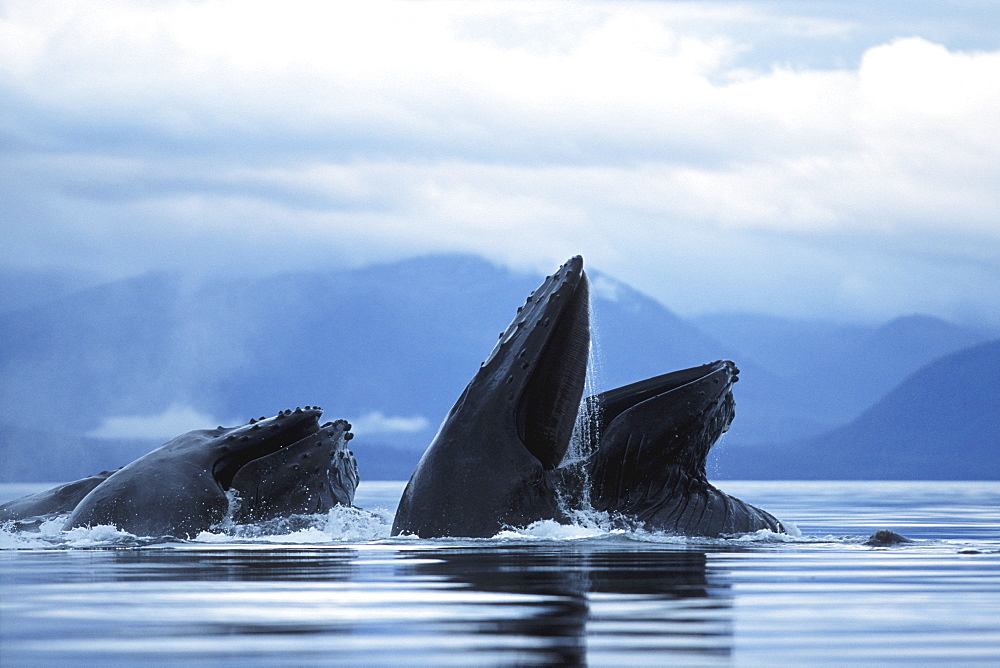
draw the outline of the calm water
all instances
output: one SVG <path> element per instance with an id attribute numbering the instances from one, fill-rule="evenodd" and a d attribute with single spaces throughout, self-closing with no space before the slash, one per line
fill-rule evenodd
<path id="1" fill-rule="evenodd" d="M 0 532 L 0 662 L 3 666 L 151 664 L 278 665 L 741 665 L 827 663 L 987 665 L 1000 663 L 1000 482 L 962 483 L 727 482 L 720 486 L 797 524 L 801 536 L 754 535 L 728 540 L 695 540 L 646 533 L 627 534 L 604 531 L 595 519 L 570 528 L 544 523 L 486 540 L 388 539 L 389 522 L 403 483 L 362 483 L 356 503 L 375 512 L 341 510 L 291 526 L 234 527 L 187 542 L 153 543 L 105 528 L 61 532 L 54 522 L 35 534 Z M 892 529 L 916 541 L 892 548 L 868 547 L 864 540 L 877 529 Z M 0 485 L 0 501 L 37 489 Z"/>

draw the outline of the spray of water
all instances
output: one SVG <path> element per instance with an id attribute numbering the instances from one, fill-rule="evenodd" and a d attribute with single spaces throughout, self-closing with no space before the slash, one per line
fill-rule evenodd
<path id="1" fill-rule="evenodd" d="M 242 500 L 236 489 L 228 489 L 225 493 L 228 502 L 227 511 L 224 518 L 210 528 L 211 531 L 217 531 L 223 533 L 231 533 L 237 525 L 233 518 L 239 511 L 242 505 Z"/>
<path id="2" fill-rule="evenodd" d="M 243 524 L 237 523 L 234 519 L 243 502 L 235 490 L 229 490 L 226 494 L 229 504 L 225 517 L 195 539 L 200 542 L 225 542 L 233 539 L 248 541 L 300 543 L 304 542 L 319 543 L 347 540 L 361 541 L 383 539 L 389 537 L 392 521 L 392 513 L 380 507 L 369 511 L 351 506 L 336 505 L 326 513 L 306 514 L 296 514 Z"/>
<path id="3" fill-rule="evenodd" d="M 600 339 L 595 323 L 593 300 L 588 303 L 591 337 L 583 397 L 568 450 L 561 466 L 565 474 L 557 491 L 558 503 L 562 512 L 576 523 L 583 525 L 593 525 L 595 512 L 591 502 L 591 482 L 585 462 L 596 450 L 599 440 L 599 406 L 588 399 L 597 393 L 603 370 L 603 356 L 601 352 Z"/>
<path id="4" fill-rule="evenodd" d="M 591 335 L 583 397 L 566 457 L 564 461 L 568 464 L 573 464 L 585 459 L 595 451 L 598 442 L 599 406 L 587 400 L 590 397 L 597 394 L 603 375 L 603 357 L 592 299 L 588 304 Z"/>

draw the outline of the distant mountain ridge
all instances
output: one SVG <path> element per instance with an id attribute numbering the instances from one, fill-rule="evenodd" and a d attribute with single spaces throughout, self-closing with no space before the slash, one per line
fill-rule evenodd
<path id="1" fill-rule="evenodd" d="M 144 421 L 161 425 L 163 440 L 189 429 L 214 425 L 173 423 L 177 416 L 203 416 L 226 424 L 304 404 L 324 406 L 330 418 L 347 417 L 366 427 L 353 442 L 363 477 L 406 477 L 441 420 L 540 276 L 515 272 L 473 256 L 444 254 L 355 269 L 290 273 L 262 279 L 225 278 L 207 282 L 167 273 L 156 273 L 96 287 L 0 313 L 0 445 L 4 480 L 62 480 L 117 466 L 157 445 L 153 440 L 128 437 L 127 427 Z M 766 342 L 757 341 L 735 322 L 724 327 L 725 316 L 689 321 L 621 282 L 591 268 L 595 349 L 594 391 L 721 358 L 735 359 L 742 370 L 736 390 L 737 418 L 725 443 L 735 451 L 749 444 L 808 438 L 848 422 L 885 392 L 888 376 L 904 377 L 922 365 L 929 350 L 955 351 L 979 333 L 933 319 L 910 319 L 880 328 L 799 327 L 784 321 Z M 840 396 L 872 398 L 856 409 Z M 884 351 L 914 349 L 891 357 Z"/>
<path id="2" fill-rule="evenodd" d="M 942 356 L 991 338 L 990 332 L 959 326 L 934 317 L 919 315 L 901 316 L 881 325 L 873 326 L 806 321 L 790 321 L 775 317 L 753 314 L 729 314 L 701 317 L 694 320 L 697 325 L 735 350 L 742 361 L 750 360 L 783 379 L 779 391 L 787 392 L 789 402 L 798 402 L 802 410 L 826 429 L 842 424 L 870 406 L 916 370 Z"/>
<path id="3" fill-rule="evenodd" d="M 720 474 L 727 477 L 759 477 L 768 471 L 779 470 L 794 479 L 967 479 L 1000 480 L 1000 340 L 992 340 L 943 356 L 918 370 L 854 420 L 823 435 L 802 441 L 764 446 L 758 445 L 729 449 L 716 456 Z"/>

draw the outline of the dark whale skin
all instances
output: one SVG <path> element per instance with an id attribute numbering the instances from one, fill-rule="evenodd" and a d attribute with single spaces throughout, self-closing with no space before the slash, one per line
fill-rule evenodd
<path id="1" fill-rule="evenodd" d="M 735 415 L 735 404 L 731 390 L 738 377 L 738 368 L 730 361 L 719 361 L 645 380 L 588 398 L 587 405 L 592 408 L 593 433 L 597 434 L 598 447 L 586 464 L 591 480 L 591 503 L 596 510 L 607 512 L 649 530 L 692 536 L 714 537 L 752 532 L 764 529 L 783 533 L 784 528 L 774 516 L 721 491 L 707 480 L 705 465 L 709 450 L 729 427 Z"/>
<path id="2" fill-rule="evenodd" d="M 357 464 L 346 444 L 352 437 L 349 424 L 342 419 L 319 426 L 321 409 L 312 406 L 280 412 L 276 417 L 255 419 L 237 427 L 197 430 L 185 433 L 117 471 L 107 471 L 0 505 L 0 520 L 13 521 L 22 529 L 70 512 L 64 530 L 82 526 L 111 525 L 139 536 L 191 537 L 222 520 L 229 509 L 228 491 L 232 490 L 240 500 L 232 516 L 235 522 L 251 522 L 289 515 L 325 512 L 337 504 L 351 505 L 358 482 Z"/>
<path id="3" fill-rule="evenodd" d="M 522 526 L 539 519 L 560 516 L 551 471 L 561 462 L 569 443 L 583 391 L 589 347 L 589 283 L 578 255 L 564 264 L 531 295 L 443 421 L 404 490 L 393 524 L 392 535 L 490 537 L 506 526 Z"/>
<path id="4" fill-rule="evenodd" d="M 589 397 L 584 404 L 592 442 L 584 459 L 564 464 L 584 385 L 589 344 L 588 284 L 581 257 L 574 257 L 547 279 L 528 299 L 442 423 L 407 484 L 394 519 L 392 535 L 411 534 L 423 537 L 490 537 L 506 527 L 520 527 L 545 518 L 569 523 L 572 510 L 596 509 L 629 526 L 690 536 L 720 536 L 761 530 L 784 531 L 780 522 L 768 513 L 716 489 L 705 477 L 705 458 L 734 417 L 733 383 L 739 378 L 735 364 L 723 361 L 666 374 Z M 579 508 L 567 508 L 567 499 Z"/>

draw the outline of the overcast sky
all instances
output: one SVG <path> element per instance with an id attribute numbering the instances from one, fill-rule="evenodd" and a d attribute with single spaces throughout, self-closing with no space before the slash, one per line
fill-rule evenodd
<path id="1" fill-rule="evenodd" d="M 475 252 L 516 268 L 549 271 L 572 254 L 652 295 L 682 314 L 730 310 L 867 321 L 920 311 L 960 321 L 1000 324 L 1000 25 L 993 2 L 459 2 L 226 2 L 0 1 L 0 229 L 4 272 L 51 270 L 109 279 L 165 268 L 266 271 L 352 265 L 435 252 Z"/>

